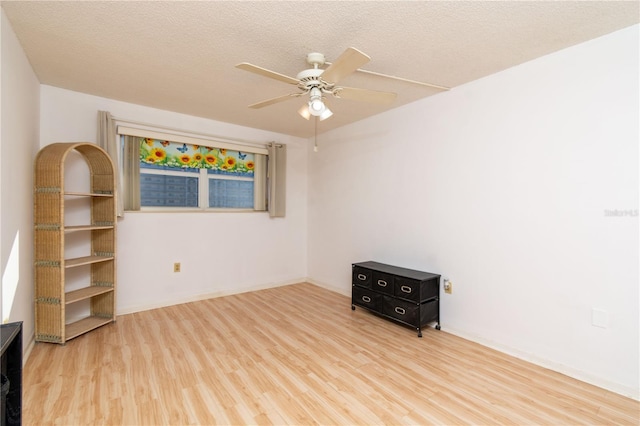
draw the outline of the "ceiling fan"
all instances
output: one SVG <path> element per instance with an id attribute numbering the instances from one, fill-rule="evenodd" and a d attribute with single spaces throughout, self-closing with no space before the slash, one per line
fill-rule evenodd
<path id="1" fill-rule="evenodd" d="M 300 91 L 284 95 L 249 105 L 249 108 L 261 108 L 308 94 L 310 100 L 297 112 L 308 120 L 312 115 L 322 120 L 327 119 L 333 114 L 326 104 L 326 97 L 330 95 L 336 98 L 376 103 L 389 103 L 394 101 L 397 95 L 396 93 L 340 86 L 337 85 L 339 81 L 356 71 L 428 86 L 448 91 L 446 87 L 429 84 L 363 70 L 358 68 L 370 61 L 370 57 L 357 49 L 349 47 L 332 63 L 326 62 L 324 54 L 315 52 L 307 54 L 307 62 L 314 67 L 301 71 L 295 78 L 245 62 L 236 65 L 237 68 L 297 86 Z M 320 68 L 326 64 L 330 65 L 325 69 Z"/>

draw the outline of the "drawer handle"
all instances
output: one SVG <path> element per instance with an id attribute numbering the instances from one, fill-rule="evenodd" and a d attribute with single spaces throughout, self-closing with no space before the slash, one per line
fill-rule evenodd
<path id="1" fill-rule="evenodd" d="M 412 292 L 412 288 L 408 286 L 403 285 L 402 287 L 401 285 L 401 291 L 406 293 L 410 293 Z"/>
<path id="2" fill-rule="evenodd" d="M 396 313 L 401 314 L 399 315 L 404 315 L 406 313 L 405 309 L 404 309 L 400 307 L 395 307 L 394 309 Z"/>
<path id="3" fill-rule="evenodd" d="M 371 298 L 368 296 L 362 296 L 362 300 L 367 303 L 370 303 L 371 302 Z"/>
<path id="4" fill-rule="evenodd" d="M 365 276 L 367 275 L 362 274 L 358 274 L 357 277 L 359 280 L 364 281 L 365 281 L 367 277 Z"/>
<path id="5" fill-rule="evenodd" d="M 380 287 L 385 287 L 387 286 L 387 282 L 382 280 L 378 280 L 378 282 L 377 282 Z"/>

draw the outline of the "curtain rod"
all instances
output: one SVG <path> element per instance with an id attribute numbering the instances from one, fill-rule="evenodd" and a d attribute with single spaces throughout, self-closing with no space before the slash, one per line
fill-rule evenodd
<path id="1" fill-rule="evenodd" d="M 259 146 L 264 147 L 269 143 L 267 142 L 263 143 L 235 138 L 226 137 L 210 134 L 190 131 L 159 125 L 132 120 L 112 115 L 112 119 L 122 124 L 126 124 L 144 126 L 154 129 L 183 133 L 185 135 L 198 136 L 221 141 L 222 142 L 238 143 L 253 146 Z"/>

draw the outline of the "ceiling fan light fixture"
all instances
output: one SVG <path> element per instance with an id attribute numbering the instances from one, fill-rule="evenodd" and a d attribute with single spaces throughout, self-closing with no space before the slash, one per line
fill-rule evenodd
<path id="1" fill-rule="evenodd" d="M 298 110 L 298 112 L 301 116 L 307 120 L 309 120 L 311 116 L 307 103 Z"/>
<path id="2" fill-rule="evenodd" d="M 322 121 L 332 116 L 333 112 L 328 108 L 324 105 L 324 111 L 320 114 L 318 115 L 312 114 L 308 104 L 304 104 L 298 111 L 298 112 L 301 116 L 307 120 L 309 120 L 312 115 L 318 117 L 320 121 Z"/>
<path id="3" fill-rule="evenodd" d="M 309 114 L 320 117 L 324 112 L 326 108 L 322 100 L 322 94 L 321 90 L 317 87 L 313 87 L 310 92 L 310 99 L 308 104 Z"/>
<path id="4" fill-rule="evenodd" d="M 322 121 L 332 116 L 333 114 L 331 110 L 325 106 L 325 110 L 324 111 L 319 117 L 320 121 Z"/>
<path id="5" fill-rule="evenodd" d="M 311 114 L 315 116 L 319 116 L 324 112 L 325 108 L 325 106 L 321 99 L 317 98 L 319 99 L 313 99 L 309 101 L 309 110 Z"/>
<path id="6" fill-rule="evenodd" d="M 310 99 L 308 103 L 300 108 L 297 112 L 304 118 L 309 120 L 311 116 L 319 117 L 320 121 L 327 119 L 333 115 L 332 111 L 324 104 L 322 97 L 322 92 L 318 87 L 313 87 L 310 91 Z"/>

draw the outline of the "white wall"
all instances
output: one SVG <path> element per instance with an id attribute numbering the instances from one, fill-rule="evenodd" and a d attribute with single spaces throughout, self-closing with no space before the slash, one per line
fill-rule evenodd
<path id="1" fill-rule="evenodd" d="M 453 281 L 453 294 L 441 296 L 441 328 L 627 395 L 639 398 L 639 335 L 638 216 L 606 217 L 605 210 L 638 210 L 638 93 L 638 25 L 545 57 L 320 136 L 318 154 L 310 151 L 309 202 L 309 275 L 313 281 L 350 295 L 350 263 L 371 260 L 442 274 Z M 608 313 L 608 328 L 592 326 L 592 308 Z"/>
<path id="2" fill-rule="evenodd" d="M 33 214 L 33 160 L 39 148 L 39 83 L 31 67 L 3 10 L 0 9 L 1 20 L 1 106 L 0 173 L 0 254 L 2 278 L 2 289 L 1 318 L 2 322 L 23 321 L 24 345 L 28 344 L 28 336 L 33 335 L 34 328 L 33 309 Z"/>
<path id="3" fill-rule="evenodd" d="M 117 242 L 118 281 L 117 296 L 117 309 L 119 314 L 214 296 L 236 293 L 261 288 L 302 281 L 306 278 L 307 264 L 307 200 L 306 195 L 307 165 L 306 140 L 259 130 L 214 121 L 102 98 L 43 85 L 41 89 L 41 146 L 55 142 L 96 141 L 98 110 L 107 110 L 117 117 L 189 131 L 258 142 L 276 141 L 287 145 L 287 210 L 285 218 L 270 219 L 267 213 L 126 213 L 124 219 L 118 221 Z M 173 273 L 173 262 L 180 262 L 182 271 Z"/>

